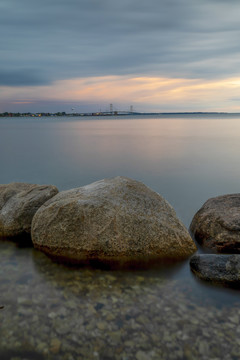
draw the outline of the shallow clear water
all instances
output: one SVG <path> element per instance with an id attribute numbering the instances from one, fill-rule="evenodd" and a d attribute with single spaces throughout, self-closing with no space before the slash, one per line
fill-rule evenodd
<path id="1" fill-rule="evenodd" d="M 0 311 L 0 359 L 105 359 L 236 359 L 240 358 L 240 291 L 207 285 L 198 281 L 190 272 L 188 262 L 145 270 L 119 271 L 85 268 L 71 268 L 55 263 L 43 254 L 31 248 L 19 248 L 15 243 L 0 241 L 0 306 L 4 306 Z M 205 116 L 86 118 L 0 118 L 0 183 L 19 181 L 54 184 L 61 190 L 84 185 L 102 178 L 123 175 L 142 181 L 165 197 L 174 207 L 178 215 L 188 227 L 195 212 L 209 197 L 229 193 L 239 192 L 240 117 L 236 116 Z"/>

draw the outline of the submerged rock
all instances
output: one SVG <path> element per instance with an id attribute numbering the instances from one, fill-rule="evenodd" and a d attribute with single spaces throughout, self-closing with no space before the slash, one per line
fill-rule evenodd
<path id="1" fill-rule="evenodd" d="M 0 185 L 0 237 L 13 237 L 31 233 L 31 224 L 33 216 L 41 205 L 58 193 L 57 187 L 50 185 L 39 185 L 24 183 L 11 183 L 4 185 Z"/>
<path id="2" fill-rule="evenodd" d="M 190 261 L 190 265 L 191 269 L 196 276 L 203 280 L 235 286 L 240 286 L 240 254 L 230 255 L 204 254 L 198 254 L 191 257 Z"/>
<path id="3" fill-rule="evenodd" d="M 127 260 L 157 258 L 182 258 L 187 257 L 196 251 L 196 247 L 185 227 L 177 218 L 174 209 L 158 194 L 140 182 L 124 177 L 118 177 L 111 179 L 105 179 L 83 187 L 61 192 L 42 206 L 34 216 L 32 226 L 32 239 L 35 247 L 53 256 L 67 259 L 73 262 L 82 262 L 93 259 L 114 261 L 118 259 Z"/>
<path id="4" fill-rule="evenodd" d="M 190 229 L 196 240 L 203 246 L 214 250 L 221 253 L 240 253 L 240 194 L 230 194 L 209 199 L 195 215 L 190 226 Z"/>

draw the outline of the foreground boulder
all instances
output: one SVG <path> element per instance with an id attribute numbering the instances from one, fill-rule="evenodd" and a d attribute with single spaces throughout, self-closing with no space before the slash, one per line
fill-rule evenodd
<path id="1" fill-rule="evenodd" d="M 0 185 L 0 237 L 13 237 L 31 233 L 31 224 L 33 216 L 41 205 L 59 192 L 55 186 L 47 185 L 39 185 L 24 183 L 11 183 L 6 185 Z"/>
<path id="2" fill-rule="evenodd" d="M 141 183 L 124 177 L 117 177 L 112 179 L 105 179 L 83 187 L 61 192 L 42 206 L 34 216 L 32 226 L 32 239 L 35 247 L 55 257 L 59 257 L 72 262 L 82 262 L 93 259 L 114 261 L 119 260 L 131 260 L 151 258 L 184 258 L 196 251 L 196 247 L 185 227 L 177 218 L 174 210 L 162 197 Z"/>
<path id="3" fill-rule="evenodd" d="M 221 253 L 240 253 L 240 194 L 230 194 L 209 199 L 195 215 L 190 226 L 190 229 L 197 241 L 203 246 L 214 250 Z"/>
<path id="4" fill-rule="evenodd" d="M 204 280 L 236 287 L 236 286 L 240 286 L 240 254 L 229 255 L 205 254 L 191 256 L 190 265 L 192 272 L 201 279 Z"/>

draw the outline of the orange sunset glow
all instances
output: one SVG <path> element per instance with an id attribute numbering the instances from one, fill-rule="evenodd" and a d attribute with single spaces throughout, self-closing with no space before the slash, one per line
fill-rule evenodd
<path id="1" fill-rule="evenodd" d="M 189 79 L 175 78 L 149 77 L 106 76 L 102 77 L 93 77 L 64 80 L 57 81 L 50 85 L 38 87 L 22 87 L 17 89 L 13 88 L 2 88 L 2 93 L 12 98 L 12 104 L 31 104 L 38 100 L 56 101 L 63 102 L 85 102 L 90 103 L 92 102 L 104 104 L 115 103 L 126 108 L 131 102 L 140 111 L 148 110 L 150 105 L 152 111 L 171 111 L 173 105 L 181 110 L 186 111 L 193 109 L 193 106 L 201 111 L 240 111 L 240 107 L 234 99 L 240 97 L 240 78 L 233 78 L 218 80 Z"/>

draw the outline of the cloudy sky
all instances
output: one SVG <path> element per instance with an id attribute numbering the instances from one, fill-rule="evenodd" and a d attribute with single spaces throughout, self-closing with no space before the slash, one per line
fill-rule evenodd
<path id="1" fill-rule="evenodd" d="M 240 2 L 236 0 L 117 0 L 0 0 L 0 111 L 70 111 L 74 107 L 77 111 L 106 110 L 111 102 L 116 109 L 128 110 L 132 104 L 136 111 L 224 111 L 240 112 Z"/>

